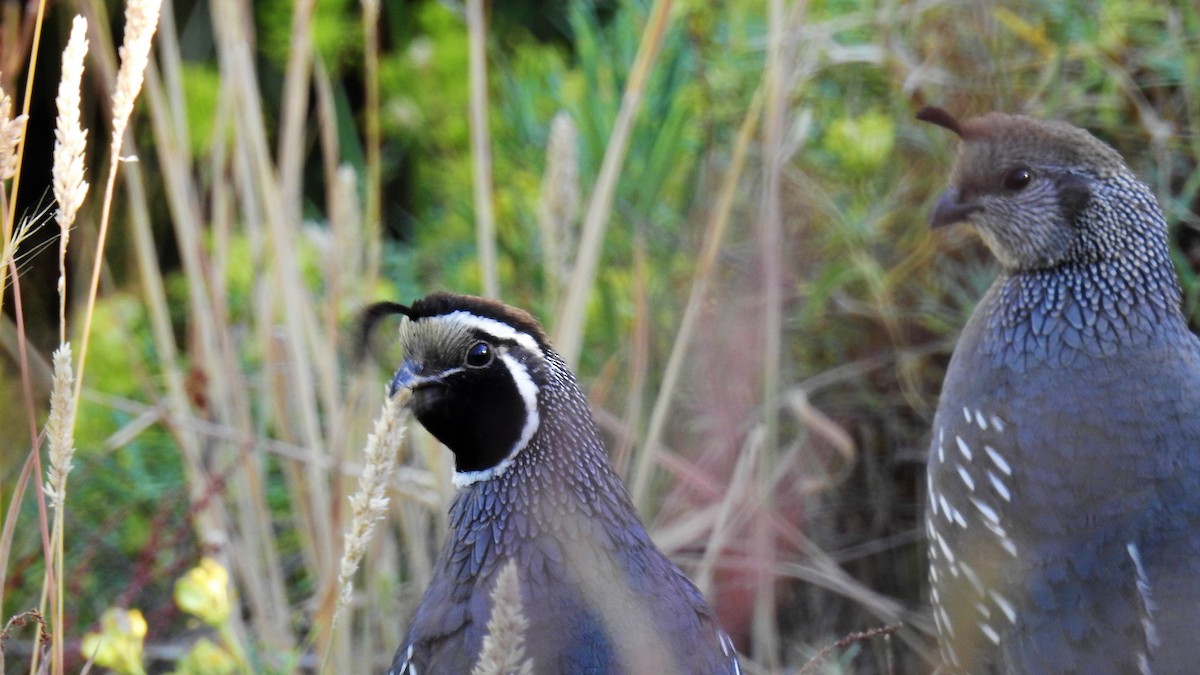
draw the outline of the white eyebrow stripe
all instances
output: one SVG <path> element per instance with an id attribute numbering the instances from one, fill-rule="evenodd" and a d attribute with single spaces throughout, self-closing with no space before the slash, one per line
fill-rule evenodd
<path id="1" fill-rule="evenodd" d="M 511 341 L 532 352 L 544 356 L 543 350 L 529 333 L 519 331 L 511 326 L 498 320 L 480 316 L 464 310 L 460 310 L 427 319 L 433 319 L 447 321 L 479 330 L 500 340 Z"/>

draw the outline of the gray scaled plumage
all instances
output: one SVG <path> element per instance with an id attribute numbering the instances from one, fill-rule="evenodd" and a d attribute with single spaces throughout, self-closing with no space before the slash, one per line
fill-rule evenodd
<path id="1" fill-rule="evenodd" d="M 400 330 L 405 356 L 391 386 L 413 390 L 410 407 L 418 420 L 454 453 L 456 494 L 449 513 L 449 535 L 436 561 L 432 579 L 392 665 L 390 675 L 468 674 L 478 658 L 492 610 L 492 589 L 506 562 L 515 560 L 523 615 L 528 622 L 523 639 L 524 655 L 537 673 L 739 673 L 735 651 L 699 591 L 653 544 L 636 515 L 625 487 L 610 467 L 586 399 L 566 365 L 553 350 L 539 325 L 529 314 L 491 300 L 439 292 L 407 306 L 384 302 L 366 312 L 368 323 L 389 312 L 405 314 Z"/>
<path id="2" fill-rule="evenodd" d="M 927 107 L 917 117 L 952 130 L 962 139 L 949 187 L 933 209 L 933 227 L 965 222 L 977 229 L 1003 270 L 971 316 L 953 352 L 934 421 L 928 469 L 927 527 L 932 607 L 944 671 L 975 673 L 1200 673 L 1200 343 L 1186 325 L 1163 214 L 1151 190 L 1133 175 L 1117 152 L 1084 130 L 1066 124 L 992 112 L 960 123 L 943 110 Z"/>

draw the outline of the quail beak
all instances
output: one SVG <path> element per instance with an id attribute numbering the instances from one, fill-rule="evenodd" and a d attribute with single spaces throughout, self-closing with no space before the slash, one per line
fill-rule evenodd
<path id="1" fill-rule="evenodd" d="M 401 389 L 414 390 L 439 380 L 438 376 L 424 376 L 420 374 L 420 365 L 409 359 L 405 359 L 393 378 L 389 386 L 389 397 L 394 397 Z"/>
<path id="2" fill-rule="evenodd" d="M 959 188 L 951 187 L 939 198 L 931 214 L 930 223 L 931 228 L 938 229 L 961 222 L 965 222 L 972 213 L 978 211 L 981 207 L 972 203 L 962 203 Z"/>

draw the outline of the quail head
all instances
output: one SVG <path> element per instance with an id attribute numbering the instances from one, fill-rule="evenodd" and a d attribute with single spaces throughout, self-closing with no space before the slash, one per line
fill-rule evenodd
<path id="1" fill-rule="evenodd" d="M 736 654 L 697 588 L 656 548 L 639 521 L 623 484 L 611 469 L 586 400 L 570 371 L 552 348 L 536 320 L 523 311 L 488 299 L 438 292 L 411 304 L 380 303 L 365 312 L 365 325 L 388 313 L 403 314 L 400 334 L 405 356 L 391 384 L 392 393 L 405 388 L 413 392 L 409 405 L 417 420 L 454 453 L 456 494 L 449 513 L 450 533 L 436 561 L 433 577 L 392 665 L 390 675 L 416 675 L 470 672 L 480 652 L 491 610 L 491 592 L 501 570 L 513 560 L 519 582 L 522 612 L 528 623 L 524 636 L 525 653 L 535 673 L 738 673 Z"/>
<path id="2" fill-rule="evenodd" d="M 1086 131 L 1064 123 L 993 113 L 961 122 L 938 108 L 925 108 L 917 117 L 955 132 L 961 142 L 948 189 L 935 205 L 931 221 L 936 228 L 964 222 L 978 231 L 1002 268 L 963 330 L 950 361 L 934 422 L 928 468 L 927 529 L 931 601 L 944 671 L 971 673 L 1196 673 L 1200 644 L 1195 613 L 1200 604 L 1200 343 L 1186 326 L 1163 213 L 1150 189 L 1134 176 L 1118 153 Z"/>

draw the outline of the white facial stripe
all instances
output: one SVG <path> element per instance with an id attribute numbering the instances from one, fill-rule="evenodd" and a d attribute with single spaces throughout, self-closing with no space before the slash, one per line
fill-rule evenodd
<path id="1" fill-rule="evenodd" d="M 473 327 L 495 337 L 500 340 L 506 340 L 515 342 L 523 348 L 544 357 L 543 353 L 536 341 L 531 335 L 518 331 L 511 326 L 493 319 L 479 316 L 462 310 L 436 317 L 440 320 L 452 321 L 461 325 Z"/>
<path id="2" fill-rule="evenodd" d="M 509 455 L 493 467 L 476 471 L 456 472 L 452 480 L 453 484 L 460 488 L 468 486 L 480 481 L 487 480 L 500 476 L 510 467 L 516 457 L 528 444 L 537 430 L 540 422 L 537 400 L 539 388 L 523 365 L 505 351 L 501 351 L 499 357 L 509 370 L 525 405 L 526 421 L 519 438 Z M 495 321 L 471 316 L 471 321 L 488 321 L 509 328 Z M 512 334 L 531 339 L 528 335 L 508 329 Z M 533 349 L 537 349 L 535 342 Z"/>

